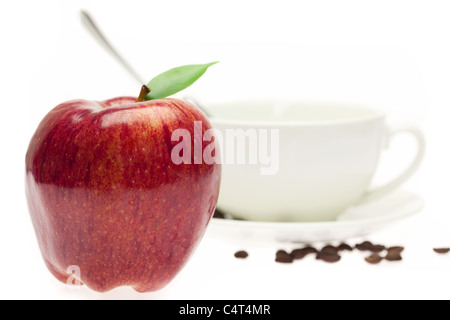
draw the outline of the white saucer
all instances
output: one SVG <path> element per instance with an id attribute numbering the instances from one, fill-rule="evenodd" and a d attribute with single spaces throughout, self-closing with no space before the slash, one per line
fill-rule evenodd
<path id="1" fill-rule="evenodd" d="M 269 222 L 245 221 L 213 218 L 207 232 L 228 238 L 256 240 L 271 240 L 309 243 L 323 241 L 343 240 L 354 237 L 362 236 L 380 229 L 388 224 L 411 215 L 420 211 L 424 205 L 423 199 L 419 196 L 410 192 L 404 191 L 397 191 L 380 199 L 367 203 L 360 204 L 349 209 L 338 217 L 337 221 L 317 222 Z"/>

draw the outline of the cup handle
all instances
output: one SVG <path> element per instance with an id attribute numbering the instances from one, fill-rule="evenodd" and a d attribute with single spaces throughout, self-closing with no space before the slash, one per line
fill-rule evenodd
<path id="1" fill-rule="evenodd" d="M 411 134 L 416 138 L 418 147 L 416 155 L 413 161 L 406 170 L 397 177 L 390 182 L 382 186 L 373 189 L 368 191 L 359 202 L 365 202 L 369 201 L 374 200 L 381 197 L 397 188 L 413 175 L 420 165 L 423 159 L 425 152 L 425 145 L 426 145 L 424 136 L 421 130 L 417 127 L 413 125 L 409 124 L 387 124 L 386 148 L 388 149 L 389 143 L 394 135 L 405 132 Z"/>

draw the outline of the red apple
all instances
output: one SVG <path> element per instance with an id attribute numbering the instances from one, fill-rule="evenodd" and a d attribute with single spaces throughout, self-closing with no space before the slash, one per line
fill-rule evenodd
<path id="1" fill-rule="evenodd" d="M 194 121 L 201 121 L 203 133 L 212 127 L 203 113 L 187 102 L 170 98 L 136 102 L 136 98 L 122 97 L 101 102 L 77 100 L 61 104 L 52 110 L 40 124 L 30 143 L 26 158 L 26 194 L 31 217 L 45 263 L 56 278 L 64 283 L 72 277 L 70 266 L 76 266 L 80 272 L 76 279 L 95 291 L 104 292 L 119 286 L 131 286 L 138 292 L 153 291 L 162 288 L 179 272 L 202 237 L 215 208 L 219 190 L 221 168 L 219 164 L 174 164 L 171 160 L 171 149 L 178 143 L 171 140 L 172 131 L 180 128 L 188 130 L 192 136 L 191 146 L 198 142 L 204 148 L 204 141 L 194 141 Z"/>

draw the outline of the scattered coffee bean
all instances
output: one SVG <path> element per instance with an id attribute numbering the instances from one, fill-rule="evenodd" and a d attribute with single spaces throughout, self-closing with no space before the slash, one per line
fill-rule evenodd
<path id="1" fill-rule="evenodd" d="M 337 247 L 338 251 L 353 251 L 353 248 L 349 245 L 345 243 L 342 243 Z"/>
<path id="2" fill-rule="evenodd" d="M 237 251 L 234 255 L 235 257 L 240 259 L 244 259 L 248 257 L 248 253 L 246 251 L 242 250 L 241 251 Z"/>
<path id="3" fill-rule="evenodd" d="M 318 253 L 318 250 L 316 248 L 309 246 L 307 247 L 304 248 L 304 249 L 307 253 L 308 254 L 314 254 Z"/>
<path id="4" fill-rule="evenodd" d="M 402 259 L 401 254 L 404 250 L 404 247 L 397 246 L 395 247 L 391 247 L 387 249 L 387 253 L 385 257 L 386 260 L 389 261 L 401 261 Z"/>
<path id="5" fill-rule="evenodd" d="M 435 248 L 433 249 L 436 253 L 441 254 L 446 254 L 450 252 L 450 248 Z"/>
<path id="6" fill-rule="evenodd" d="M 372 242 L 366 241 L 362 242 L 364 243 L 356 244 L 355 248 L 361 251 L 370 251 L 370 250 L 373 246 Z"/>
<path id="7" fill-rule="evenodd" d="M 385 250 L 387 248 L 383 245 L 373 245 L 370 249 L 371 252 L 375 253 L 379 253 Z"/>
<path id="8" fill-rule="evenodd" d="M 314 254 L 318 253 L 317 249 L 316 249 L 312 247 L 307 247 L 299 249 L 294 249 L 291 253 L 290 255 L 292 256 L 294 260 L 298 260 L 302 259 L 308 255 L 310 254 Z"/>
<path id="9" fill-rule="evenodd" d="M 293 262 L 293 258 L 290 254 L 283 250 L 278 250 L 276 254 L 276 258 L 275 260 L 276 262 L 285 263 L 291 263 Z"/>
<path id="10" fill-rule="evenodd" d="M 338 248 L 331 245 L 326 245 L 328 246 L 323 247 L 321 251 L 320 252 L 324 254 L 333 255 L 339 254 L 337 253 L 339 252 Z"/>
<path id="11" fill-rule="evenodd" d="M 370 256 L 365 258 L 366 261 L 371 264 L 376 264 L 380 263 L 383 259 L 378 253 L 372 253 Z"/>
<path id="12" fill-rule="evenodd" d="M 307 254 L 305 250 L 303 249 L 293 249 L 290 254 L 294 260 L 300 260 L 304 258 Z"/>
<path id="13" fill-rule="evenodd" d="M 376 253 L 378 253 L 383 251 L 387 248 L 383 245 L 376 245 L 368 241 L 366 241 L 364 242 L 355 246 L 356 248 L 357 249 L 361 251 L 368 251 Z"/>
<path id="14" fill-rule="evenodd" d="M 316 259 L 318 260 L 322 260 L 329 263 L 333 263 L 337 262 L 341 260 L 341 256 L 335 253 L 325 252 L 321 251 L 317 254 Z"/>
<path id="15" fill-rule="evenodd" d="M 295 260 L 300 260 L 310 254 L 316 254 L 316 260 L 321 260 L 330 263 L 334 263 L 341 260 L 340 251 L 353 251 L 353 247 L 345 243 L 342 243 L 336 247 L 332 245 L 326 245 L 319 251 L 315 248 L 311 246 L 295 249 L 289 253 L 284 250 L 277 250 L 275 261 L 283 263 L 291 263 Z M 355 248 L 361 251 L 367 251 L 371 252 L 371 255 L 365 258 L 365 261 L 371 264 L 379 264 L 382 260 L 393 261 L 398 261 L 402 260 L 401 254 L 404 250 L 404 247 L 396 246 L 387 248 L 385 245 L 374 244 L 369 241 L 365 241 L 354 246 Z M 444 254 L 450 252 L 450 248 L 436 248 L 435 252 Z M 385 258 L 379 254 L 385 250 L 387 251 Z"/>
<path id="16" fill-rule="evenodd" d="M 338 253 L 339 252 L 338 248 L 331 245 L 326 245 L 328 246 L 323 247 L 316 257 L 317 260 L 322 260 L 329 263 L 334 263 L 340 261 L 341 257 Z"/>

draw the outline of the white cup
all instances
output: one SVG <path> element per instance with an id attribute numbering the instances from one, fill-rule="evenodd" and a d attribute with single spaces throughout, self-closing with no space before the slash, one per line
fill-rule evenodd
<path id="1" fill-rule="evenodd" d="M 416 127 L 409 124 L 387 125 L 383 112 L 370 108 L 357 106 L 293 102 L 270 102 L 242 101 L 207 106 L 212 116 L 209 118 L 214 128 L 221 132 L 222 178 L 218 204 L 218 208 L 235 217 L 255 221 L 327 221 L 336 219 L 338 215 L 354 204 L 383 196 L 397 188 L 413 174 L 420 164 L 424 155 L 425 141 L 422 132 Z M 377 167 L 381 151 L 386 148 L 391 137 L 400 132 L 408 132 L 416 138 L 418 146 L 417 154 L 409 167 L 390 182 L 381 187 L 370 190 L 369 187 Z M 238 143 L 239 135 L 243 140 Z"/>

